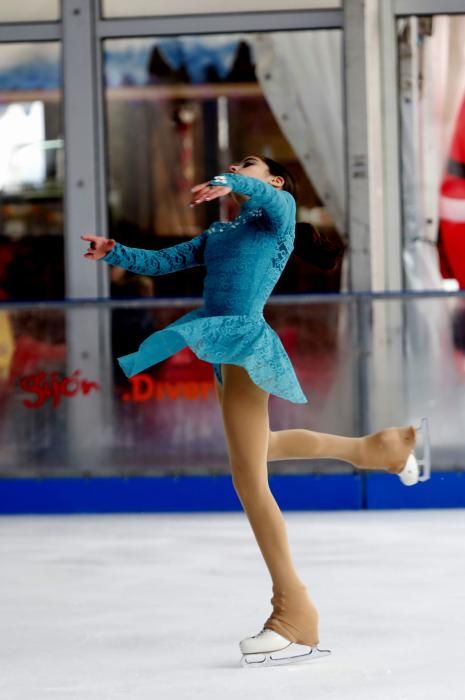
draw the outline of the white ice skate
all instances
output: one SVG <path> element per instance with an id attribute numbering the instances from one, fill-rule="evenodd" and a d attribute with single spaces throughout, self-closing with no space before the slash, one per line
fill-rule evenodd
<path id="1" fill-rule="evenodd" d="M 259 634 L 245 639 L 240 642 L 240 649 L 243 655 L 241 661 L 241 666 L 248 668 L 261 668 L 269 666 L 286 665 L 302 662 L 309 662 L 328 655 L 332 652 L 328 650 L 321 650 L 316 647 L 309 646 L 292 643 L 287 639 L 270 629 L 263 629 Z"/>
<path id="2" fill-rule="evenodd" d="M 411 486 L 429 479 L 431 475 L 431 454 L 429 430 L 428 419 L 424 416 L 420 422 L 420 426 L 415 430 L 421 434 L 423 446 L 423 455 L 421 459 L 417 459 L 414 452 L 411 453 L 403 469 L 398 475 L 403 484 L 407 486 Z"/>

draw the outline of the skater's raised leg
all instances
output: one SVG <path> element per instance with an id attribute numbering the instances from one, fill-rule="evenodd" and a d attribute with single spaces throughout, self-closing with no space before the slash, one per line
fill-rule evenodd
<path id="1" fill-rule="evenodd" d="M 397 474 L 406 486 L 428 479 L 430 469 L 429 458 L 423 460 L 423 476 L 420 477 L 419 465 L 413 454 L 416 443 L 416 431 L 413 425 L 389 428 L 361 437 L 347 437 L 317 432 L 304 429 L 292 429 L 276 431 L 269 431 L 267 461 L 326 458 L 339 459 L 350 463 L 357 468 L 364 470 L 381 470 Z M 426 446 L 429 442 L 427 424 L 427 419 L 422 419 L 421 430 L 427 432 L 423 436 Z M 222 400 L 222 386 L 215 381 L 216 391 L 220 404 Z"/>
<path id="2" fill-rule="evenodd" d="M 313 646 L 318 644 L 318 615 L 295 568 L 290 551 L 284 518 L 270 490 L 268 482 L 267 460 L 269 427 L 268 404 L 269 394 L 253 383 L 245 369 L 234 365 L 222 365 L 223 388 L 221 394 L 217 389 L 221 403 L 225 432 L 234 487 L 246 513 L 271 576 L 273 584 L 273 612 L 265 626 L 292 642 Z"/>
<path id="3" fill-rule="evenodd" d="M 267 461 L 328 458 L 345 461 L 360 469 L 373 470 L 385 470 L 397 474 L 401 472 L 416 442 L 416 432 L 413 426 L 388 428 L 363 437 L 348 437 L 317 432 L 305 429 L 291 429 L 275 431 L 269 431 L 267 457 Z M 221 405 L 223 396 L 223 387 L 215 380 L 215 388 L 218 399 Z"/>
<path id="4" fill-rule="evenodd" d="M 413 425 L 408 427 L 390 428 L 362 437 L 347 437 L 315 432 L 304 429 L 294 429 L 275 431 L 270 431 L 268 453 L 267 457 L 268 461 L 291 459 L 305 459 L 326 458 L 339 459 L 350 463 L 360 469 L 384 470 L 397 474 L 402 471 L 415 445 L 416 439 L 416 433 Z"/>

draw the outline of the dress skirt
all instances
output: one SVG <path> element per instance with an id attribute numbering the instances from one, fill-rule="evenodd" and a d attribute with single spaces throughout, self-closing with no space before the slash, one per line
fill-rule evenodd
<path id="1" fill-rule="evenodd" d="M 291 362 L 278 336 L 265 320 L 262 313 L 243 315 L 209 315 L 203 306 L 185 314 L 163 329 L 155 332 L 146 338 L 140 345 L 137 351 L 117 358 L 125 375 L 130 378 L 188 346 L 198 358 L 213 364 L 217 378 L 221 378 L 219 371 L 221 363 L 238 365 L 245 368 L 253 382 L 269 393 L 295 403 L 308 403 L 300 385 Z"/>

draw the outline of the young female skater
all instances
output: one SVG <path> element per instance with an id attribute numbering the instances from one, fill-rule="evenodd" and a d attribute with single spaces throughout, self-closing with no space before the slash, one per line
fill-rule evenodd
<path id="1" fill-rule="evenodd" d="M 419 465 L 412 453 L 417 439 L 414 426 L 386 429 L 371 435 L 353 438 L 317 433 L 304 429 L 273 431 L 269 428 L 268 401 L 270 393 L 296 403 L 307 402 L 288 357 L 277 335 L 263 318 L 263 307 L 282 272 L 294 246 L 296 209 L 292 177 L 284 167 L 267 158 L 251 156 L 229 167 L 229 171 L 193 188 L 193 206 L 233 192 L 243 196 L 240 215 L 230 222 L 216 222 L 193 240 L 158 251 L 131 248 L 100 236 L 81 236 L 91 243 L 84 257 L 107 262 L 143 275 L 161 275 L 196 266 L 205 265 L 204 305 L 184 315 L 165 328 L 150 335 L 135 352 L 117 359 L 125 374 L 131 377 L 187 346 L 200 358 L 213 364 L 216 378 L 215 385 L 222 413 L 233 484 L 249 520 L 272 580 L 272 612 L 259 634 L 239 642 L 244 664 L 266 665 L 313 659 L 326 653 L 318 649 L 318 614 L 296 569 L 291 556 L 283 516 L 268 486 L 267 461 L 287 459 L 335 458 L 349 462 L 358 468 L 384 470 L 400 476 L 404 483 L 416 483 L 419 477 Z"/>

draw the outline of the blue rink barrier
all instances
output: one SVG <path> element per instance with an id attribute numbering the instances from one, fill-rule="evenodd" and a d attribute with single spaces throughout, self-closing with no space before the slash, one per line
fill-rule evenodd
<path id="1" fill-rule="evenodd" d="M 433 472 L 429 480 L 411 487 L 406 487 L 397 479 L 393 479 L 391 475 L 380 473 L 366 475 L 365 496 L 367 508 L 374 509 L 431 508 L 465 508 L 465 472 L 461 471 L 455 472 Z"/>
<path id="2" fill-rule="evenodd" d="M 175 512 L 224 512 L 241 511 L 241 506 L 235 494 L 229 474 L 218 476 L 60 478 L 32 479 L 0 479 L 0 514 L 37 514 Z M 465 472 L 435 472 L 429 481 L 413 487 L 406 487 L 390 475 L 380 474 L 361 475 L 357 474 L 325 475 L 270 475 L 270 486 L 281 508 L 286 511 L 311 511 L 414 508 L 448 508 L 465 507 Z"/>
<path id="3" fill-rule="evenodd" d="M 93 478 L 0 479 L 0 514 L 118 513 L 153 512 L 227 512 L 243 510 L 236 495 L 229 475 L 215 476 L 141 477 L 117 478 L 113 477 Z M 325 476 L 307 475 L 276 475 L 270 477 L 270 487 L 283 510 L 358 510 L 361 506 L 361 478 L 350 474 Z"/>

